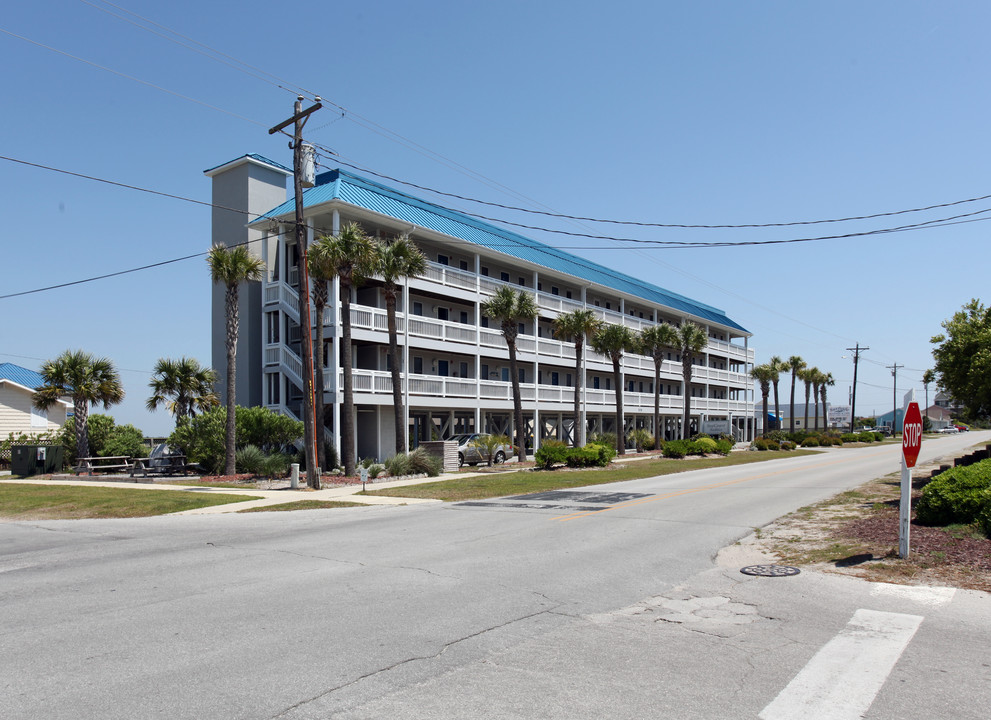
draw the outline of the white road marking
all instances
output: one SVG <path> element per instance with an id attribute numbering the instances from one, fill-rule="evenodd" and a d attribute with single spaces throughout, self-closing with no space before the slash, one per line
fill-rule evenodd
<path id="1" fill-rule="evenodd" d="M 948 603 L 954 596 L 956 589 L 949 587 L 929 587 L 896 585 L 885 583 L 876 583 L 870 592 L 874 596 L 884 596 L 901 598 L 910 600 L 935 607 Z"/>
<path id="2" fill-rule="evenodd" d="M 758 716 L 764 720 L 794 720 L 798 718 L 814 718 L 818 720 L 858 720 L 867 711 L 891 671 L 923 620 L 922 616 L 859 609 L 841 632 L 826 644 Z"/>

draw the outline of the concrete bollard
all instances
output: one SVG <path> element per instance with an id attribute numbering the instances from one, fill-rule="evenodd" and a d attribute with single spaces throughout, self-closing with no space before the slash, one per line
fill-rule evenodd
<path id="1" fill-rule="evenodd" d="M 298 489 L 299 473 L 299 463 L 291 463 L 291 473 L 290 477 L 291 481 L 291 489 Z"/>

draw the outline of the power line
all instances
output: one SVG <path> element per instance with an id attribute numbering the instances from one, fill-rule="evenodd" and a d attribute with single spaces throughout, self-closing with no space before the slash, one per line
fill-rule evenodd
<path id="1" fill-rule="evenodd" d="M 0 32 L 48 50 L 91 66 L 180 98 L 232 116 L 260 126 L 265 127 L 264 123 L 183 94 L 163 87 L 156 84 L 91 61 L 42 43 L 2 28 L 0 28 Z"/>
<path id="2" fill-rule="evenodd" d="M 695 224 L 665 223 L 597 218 L 585 216 L 578 216 L 531 209 L 488 201 L 439 190 L 400 179 L 345 161 L 337 154 L 320 145 L 334 155 L 334 160 L 354 169 L 384 179 L 438 195 L 498 208 L 544 216 L 578 221 L 646 227 L 681 229 L 736 229 L 789 227 L 865 220 L 925 211 L 991 199 L 991 194 L 967 199 L 902 210 L 839 218 L 802 221 L 740 224 Z"/>

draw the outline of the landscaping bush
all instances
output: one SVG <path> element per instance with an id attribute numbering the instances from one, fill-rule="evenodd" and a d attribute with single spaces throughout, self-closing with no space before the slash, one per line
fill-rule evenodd
<path id="1" fill-rule="evenodd" d="M 767 440 L 775 442 L 779 444 L 783 441 L 787 440 L 787 436 L 785 432 L 781 430 L 773 430 L 766 433 L 762 436 Z"/>
<path id="2" fill-rule="evenodd" d="M 637 428 L 630 431 L 627 438 L 629 443 L 633 445 L 637 453 L 641 453 L 646 449 L 654 447 L 654 439 L 650 432 L 644 428 Z"/>
<path id="3" fill-rule="evenodd" d="M 388 458 L 384 462 L 385 468 L 391 476 L 396 477 L 405 476 L 411 474 L 410 469 L 410 463 L 409 456 L 404 453 L 400 453 Z"/>
<path id="4" fill-rule="evenodd" d="M 982 460 L 972 465 L 954 467 L 938 475 L 923 489 L 921 497 L 916 505 L 916 519 L 924 525 L 973 524 L 991 508 L 991 460 Z"/>
<path id="5" fill-rule="evenodd" d="M 261 449 L 256 446 L 249 444 L 235 451 L 235 461 L 236 471 L 239 473 L 259 474 L 260 473 L 266 458 L 265 454 Z"/>
<path id="6" fill-rule="evenodd" d="M 731 451 L 734 444 L 732 440 L 722 437 L 716 441 L 716 447 L 715 452 L 724 456 L 728 455 Z"/>
<path id="7" fill-rule="evenodd" d="M 777 450 L 781 449 L 781 444 L 779 441 L 765 437 L 758 437 L 753 441 L 753 446 L 756 450 L 760 451 Z"/>
<path id="8" fill-rule="evenodd" d="M 875 432 L 873 433 L 874 437 L 875 442 L 883 442 L 885 438 L 884 434 L 880 432 Z"/>
<path id="9" fill-rule="evenodd" d="M 801 447 L 820 447 L 820 442 L 818 438 L 814 436 L 809 436 L 801 441 Z"/>
<path id="10" fill-rule="evenodd" d="M 860 442 L 869 443 L 873 443 L 875 440 L 875 433 L 871 431 L 866 431 L 858 433 L 858 438 Z"/>
<path id="11" fill-rule="evenodd" d="M 603 445 L 609 447 L 615 448 L 617 443 L 617 437 L 615 433 L 607 432 L 609 433 L 593 433 L 588 439 L 587 444 Z"/>
<path id="12" fill-rule="evenodd" d="M 692 442 L 691 454 L 703 455 L 716 452 L 717 446 L 717 442 L 709 436 L 701 437 Z"/>
<path id="13" fill-rule="evenodd" d="M 581 448 L 571 448 L 567 449 L 565 461 L 568 467 L 574 468 L 587 467 L 603 467 L 607 466 L 615 456 L 616 452 L 614 447 L 595 443 L 590 443 Z"/>
<path id="14" fill-rule="evenodd" d="M 408 454 L 409 468 L 410 474 L 419 474 L 423 473 L 432 477 L 439 475 L 442 469 L 443 465 L 441 458 L 428 454 L 424 448 L 419 447 Z"/>
<path id="15" fill-rule="evenodd" d="M 290 467 L 290 457 L 280 452 L 277 452 L 265 457 L 258 473 L 266 477 L 275 478 L 285 477 L 289 473 Z"/>
<path id="16" fill-rule="evenodd" d="M 790 451 L 796 449 L 797 445 L 793 441 L 787 440 L 783 440 L 779 446 L 780 450 Z"/>
<path id="17" fill-rule="evenodd" d="M 691 441 L 681 440 L 673 440 L 665 443 L 663 450 L 664 457 L 677 459 L 684 458 L 689 452 L 691 448 Z"/>
<path id="18" fill-rule="evenodd" d="M 859 435 L 855 433 L 843 433 L 841 436 L 842 443 L 851 443 L 860 441 Z"/>
<path id="19" fill-rule="evenodd" d="M 978 526 L 983 533 L 989 538 L 991 538 L 991 503 L 988 503 L 978 516 L 977 521 Z"/>
<path id="20" fill-rule="evenodd" d="M 547 439 L 542 442 L 534 457 L 536 466 L 547 470 L 551 469 L 554 464 L 563 464 L 567 461 L 568 448 L 567 444 L 559 440 L 553 439 Z"/>

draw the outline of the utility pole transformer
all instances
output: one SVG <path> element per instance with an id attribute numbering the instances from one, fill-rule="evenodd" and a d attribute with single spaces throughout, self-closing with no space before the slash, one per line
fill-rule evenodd
<path id="1" fill-rule="evenodd" d="M 314 412 L 314 369 L 310 314 L 309 281 L 307 256 L 308 242 L 306 227 L 304 223 L 302 192 L 303 188 L 304 154 L 302 130 L 309 115 L 322 107 L 319 97 L 315 104 L 304 111 L 302 107 L 303 96 L 298 96 L 294 106 L 294 115 L 268 131 L 272 135 L 293 123 L 295 129 L 289 146 L 293 151 L 293 169 L 295 204 L 295 235 L 300 254 L 301 267 L 299 297 L 299 314 L 301 329 L 303 372 L 303 414 L 307 485 L 315 489 L 320 489 L 320 477 L 317 458 L 317 444 L 322 438 L 322 421 L 318 427 Z"/>

